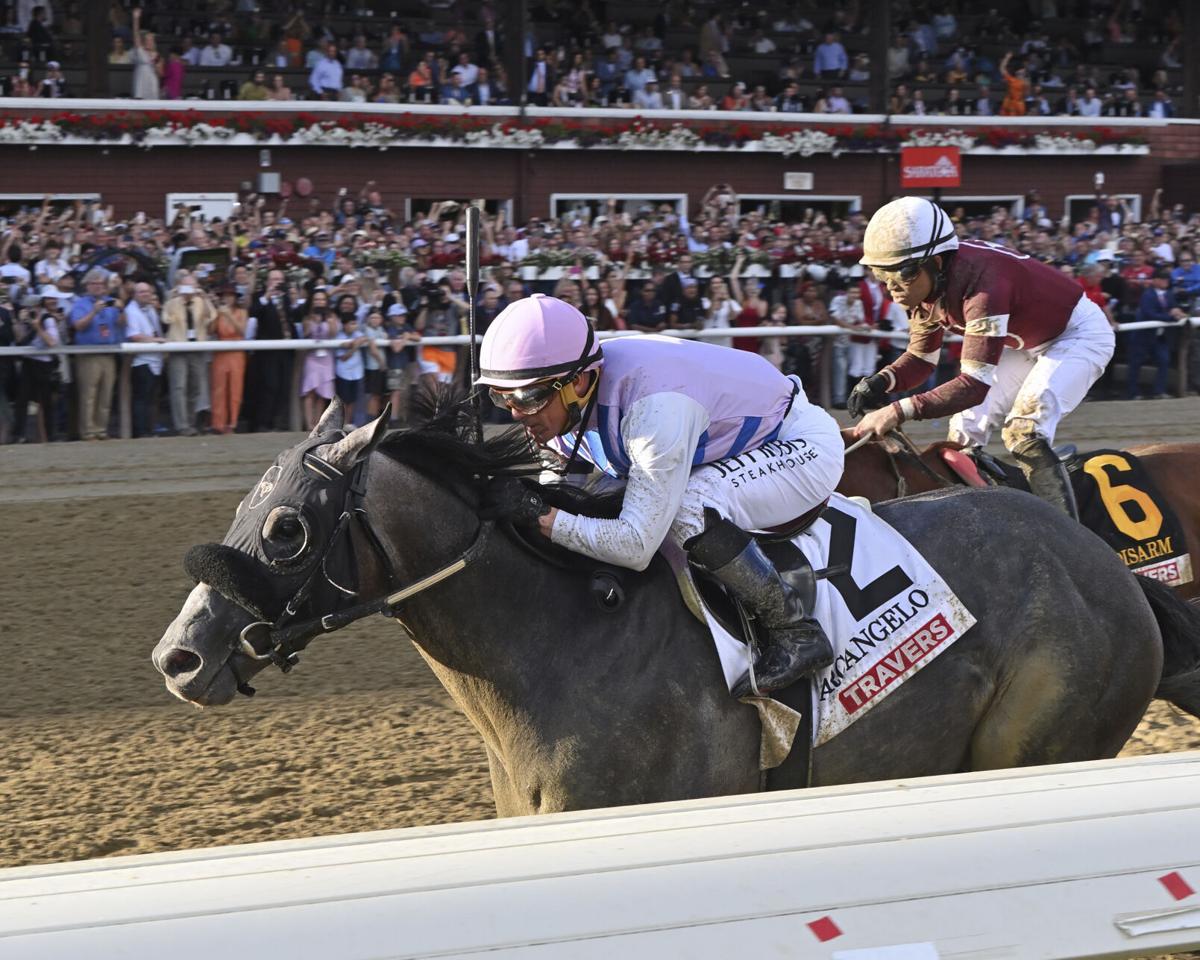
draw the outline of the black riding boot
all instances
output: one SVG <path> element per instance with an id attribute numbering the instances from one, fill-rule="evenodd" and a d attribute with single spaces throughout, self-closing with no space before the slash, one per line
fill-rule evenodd
<path id="1" fill-rule="evenodd" d="M 1077 504 L 1066 465 L 1057 456 L 1046 439 L 1034 436 L 1020 442 L 1011 451 L 1026 476 L 1032 493 L 1063 510 L 1076 521 L 1079 517 Z"/>
<path id="2" fill-rule="evenodd" d="M 782 576 L 750 535 L 710 509 L 705 509 L 706 527 L 703 533 L 690 539 L 684 546 L 691 561 L 717 579 L 752 612 L 762 629 L 760 637 L 761 649 L 753 670 L 759 692 L 767 693 L 785 688 L 803 677 L 829 665 L 833 658 L 832 646 L 820 625 L 811 615 L 815 596 L 805 596 Z M 736 698 L 752 692 L 748 675 L 731 691 Z"/>

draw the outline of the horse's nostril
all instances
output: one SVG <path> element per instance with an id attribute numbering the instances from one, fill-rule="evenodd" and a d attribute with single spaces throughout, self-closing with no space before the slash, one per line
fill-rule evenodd
<path id="1" fill-rule="evenodd" d="M 187 650 L 176 648 L 164 658 L 162 668 L 165 675 L 172 678 L 195 672 L 202 664 L 201 657 Z"/>

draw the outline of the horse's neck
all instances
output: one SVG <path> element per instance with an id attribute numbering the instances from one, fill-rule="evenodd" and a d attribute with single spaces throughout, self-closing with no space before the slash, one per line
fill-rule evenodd
<path id="1" fill-rule="evenodd" d="M 904 481 L 904 496 L 935 490 L 953 485 L 955 482 L 946 469 L 938 454 L 931 451 L 922 451 L 918 457 L 907 451 L 893 454 L 898 472 Z"/>
<path id="2" fill-rule="evenodd" d="M 890 449 L 886 442 L 874 442 L 856 450 L 847 457 L 843 480 L 837 489 L 844 494 L 865 496 L 872 501 L 886 500 L 950 486 L 955 482 L 941 459 L 940 450 L 946 444 L 936 444 L 922 452 L 919 460 L 909 452 L 898 448 Z"/>
<path id="3" fill-rule="evenodd" d="M 457 697 L 458 690 L 492 688 L 491 696 L 507 699 L 518 695 L 547 659 L 539 647 L 551 629 L 545 621 L 550 615 L 538 609 L 537 600 L 554 594 L 547 580 L 555 571 L 530 561 L 498 530 L 492 529 L 482 553 L 463 570 L 404 602 L 396 613 L 445 686 Z M 392 562 L 398 589 L 428 576 L 459 559 L 475 541 L 480 529 L 480 521 L 455 493 L 423 475 L 377 455 L 378 465 L 372 464 L 370 507 L 378 513 L 377 527 Z M 455 677 L 470 678 L 461 684 Z"/>

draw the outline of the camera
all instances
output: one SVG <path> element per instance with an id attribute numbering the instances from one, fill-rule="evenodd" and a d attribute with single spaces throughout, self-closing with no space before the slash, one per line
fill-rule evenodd
<path id="1" fill-rule="evenodd" d="M 420 284 L 419 290 L 422 301 L 426 301 L 433 305 L 437 305 L 441 303 L 443 295 L 442 287 L 434 281 L 427 279 Z"/>

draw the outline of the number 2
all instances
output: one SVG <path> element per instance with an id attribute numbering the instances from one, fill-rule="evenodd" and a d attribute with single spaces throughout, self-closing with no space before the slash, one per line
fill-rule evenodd
<path id="1" fill-rule="evenodd" d="M 863 587 L 853 579 L 852 565 L 857 521 L 855 517 L 828 506 L 821 516 L 832 527 L 828 560 L 830 567 L 844 566 L 844 572 L 830 575 L 828 579 L 841 596 L 852 616 L 858 621 L 863 620 L 873 611 L 913 585 L 911 578 L 897 565 Z"/>

